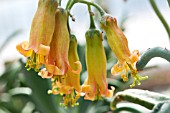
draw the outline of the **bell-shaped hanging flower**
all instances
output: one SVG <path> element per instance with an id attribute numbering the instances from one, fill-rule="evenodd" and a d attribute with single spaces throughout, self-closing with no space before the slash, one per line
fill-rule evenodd
<path id="1" fill-rule="evenodd" d="M 87 31 L 85 37 L 86 35 L 86 62 L 88 74 L 88 77 L 82 86 L 82 92 L 85 92 L 85 99 L 90 100 L 94 100 L 99 99 L 103 96 L 106 97 L 110 97 L 113 95 L 113 91 L 114 89 L 112 86 L 112 90 L 108 90 L 108 84 L 106 78 L 106 58 L 104 48 L 102 44 L 102 36 L 99 31 L 94 29 L 91 29 Z"/>
<path id="2" fill-rule="evenodd" d="M 74 63 L 79 62 L 80 64 L 79 58 L 77 51 L 77 41 L 75 35 L 71 35 L 70 43 L 69 48 L 68 56 L 69 62 L 70 65 L 73 70 L 80 70 L 78 69 L 82 70 L 82 66 L 80 65 L 80 66 Z M 82 91 L 81 90 L 80 81 L 80 73 L 76 74 L 77 73 L 71 73 L 73 72 L 69 70 L 67 73 L 66 79 L 66 83 L 68 83 L 65 85 L 68 85 L 72 87 L 74 87 L 74 89 L 78 92 Z"/>
<path id="3" fill-rule="evenodd" d="M 139 85 L 140 83 L 140 81 L 145 79 L 149 77 L 145 76 L 147 77 L 141 77 L 138 73 L 134 65 L 138 60 L 139 56 L 139 54 L 138 50 L 134 50 L 131 55 L 128 45 L 128 43 L 127 39 L 120 28 L 118 27 L 116 18 L 113 18 L 113 17 L 109 15 L 106 15 L 102 17 L 101 24 L 102 29 L 106 32 L 108 43 L 118 60 L 118 63 L 114 65 L 111 71 L 111 73 L 114 75 L 119 74 L 123 75 L 121 76 L 124 81 L 127 81 L 128 79 L 128 72 L 130 69 L 131 74 L 134 78 L 134 82 L 131 86 L 131 87 L 135 86 L 135 85 L 137 81 Z"/>
<path id="4" fill-rule="evenodd" d="M 63 95 L 64 104 L 63 102 L 62 105 L 67 107 L 69 105 L 74 106 L 79 104 L 75 102 L 79 99 L 81 90 L 80 81 L 80 73 L 76 74 L 74 73 L 70 70 L 68 70 L 66 74 L 63 76 L 59 75 L 53 76 L 52 81 L 53 82 L 52 86 L 52 90 L 49 90 L 49 93 L 55 94 L 59 94 Z M 68 57 L 70 65 L 72 69 L 77 70 L 80 68 L 79 65 L 75 64 L 75 62 L 80 62 L 79 59 L 77 51 L 77 41 L 75 36 L 73 35 L 71 35 L 71 38 L 69 48 Z"/>
<path id="5" fill-rule="evenodd" d="M 38 7 L 33 19 L 31 28 L 29 42 L 25 41 L 17 45 L 16 48 L 21 54 L 28 58 L 26 65 L 27 68 L 28 66 L 28 70 L 32 68 L 36 70 L 37 71 L 39 71 L 39 69 L 45 61 L 45 60 L 49 53 L 50 48 L 49 46 L 52 39 L 53 34 L 55 26 L 55 15 L 58 4 L 56 1 L 57 0 L 39 0 Z"/>
<path id="6" fill-rule="evenodd" d="M 70 67 L 68 59 L 69 44 L 70 40 L 69 37 L 69 33 L 67 25 L 67 21 L 68 17 L 67 11 L 61 8 L 59 8 L 58 10 L 57 8 L 55 19 L 55 29 L 52 40 L 50 44 L 50 51 L 48 57 L 48 58 L 45 63 L 45 68 L 41 70 L 42 71 L 38 74 L 42 76 L 42 78 L 50 78 L 54 75 L 65 75 L 69 68 L 73 73 L 78 74 L 80 73 L 81 69 L 81 63 L 78 61 L 74 63 L 79 66 L 79 68 L 78 70 L 74 70 Z"/>

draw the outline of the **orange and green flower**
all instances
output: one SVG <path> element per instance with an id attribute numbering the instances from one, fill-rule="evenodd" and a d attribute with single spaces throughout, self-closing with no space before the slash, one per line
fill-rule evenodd
<path id="1" fill-rule="evenodd" d="M 55 0 L 39 0 L 39 2 L 37 10 L 33 19 L 31 28 L 29 42 L 28 41 L 24 41 L 16 46 L 16 49 L 23 55 L 28 58 L 26 65 L 27 68 L 28 66 L 28 70 L 32 68 L 36 70 L 38 72 L 42 65 L 45 61 L 48 56 L 50 49 L 49 45 L 50 45 L 54 31 L 55 26 L 55 15 L 58 4 Z"/>
<path id="2" fill-rule="evenodd" d="M 88 74 L 88 77 L 84 83 L 82 87 L 82 92 L 85 92 L 85 96 L 84 98 L 88 100 L 94 100 L 99 99 L 103 96 L 104 97 L 110 97 L 114 94 L 113 93 L 114 88 L 111 90 L 108 89 L 108 86 L 106 78 L 106 58 L 104 48 L 102 44 L 102 37 L 99 31 L 94 29 L 90 29 L 90 30 L 86 32 L 86 62 Z"/>
<path id="3" fill-rule="evenodd" d="M 50 51 L 48 57 L 48 58 L 45 63 L 45 68 L 40 71 L 39 75 L 41 75 L 43 79 L 44 78 L 50 78 L 54 75 L 65 75 L 67 73 L 68 69 L 72 71 L 72 72 L 76 74 L 80 73 L 81 69 L 81 63 L 79 61 L 74 63 L 79 66 L 79 68 L 78 70 L 74 70 L 70 67 L 68 59 L 69 43 L 70 42 L 69 33 L 67 25 L 67 21 L 68 17 L 67 11 L 61 8 L 60 8 L 58 9 L 57 9 L 55 17 L 55 29 L 53 35 L 52 40 L 50 44 Z"/>
<path id="4" fill-rule="evenodd" d="M 134 81 L 131 87 L 135 86 L 136 83 L 140 84 L 140 81 L 145 79 L 149 77 L 145 76 L 147 77 L 141 77 L 138 73 L 138 72 L 135 67 L 135 64 L 138 60 L 139 56 L 139 52 L 138 50 L 134 50 L 131 54 L 128 46 L 128 42 L 127 39 L 121 29 L 118 27 L 116 18 L 113 18 L 113 17 L 109 15 L 106 15 L 102 17 L 101 24 L 102 29 L 106 32 L 108 43 L 118 60 L 117 64 L 115 64 L 111 70 L 111 72 L 113 75 L 120 74 L 123 80 L 126 81 L 128 80 L 128 71 L 130 71 L 132 76 L 134 77 Z"/>
<path id="5" fill-rule="evenodd" d="M 52 81 L 53 82 L 52 85 L 52 90 L 49 90 L 49 93 L 55 94 L 59 94 L 63 95 L 63 97 L 64 103 L 63 101 L 62 105 L 67 107 L 69 105 L 74 106 L 79 104 L 75 102 L 80 98 L 81 89 L 80 82 L 80 73 L 76 74 L 74 73 L 70 70 L 68 70 L 66 74 L 63 76 L 59 75 L 53 76 Z M 77 41 L 74 35 L 72 35 L 71 38 L 69 48 L 68 57 L 70 65 L 72 69 L 77 70 L 80 68 L 77 64 L 74 63 L 76 62 L 80 62 L 79 59 L 77 51 Z"/>

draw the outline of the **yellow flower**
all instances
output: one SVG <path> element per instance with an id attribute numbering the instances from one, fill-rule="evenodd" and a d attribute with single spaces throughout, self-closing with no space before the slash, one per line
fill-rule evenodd
<path id="1" fill-rule="evenodd" d="M 81 69 L 81 63 L 79 61 L 74 63 L 79 66 L 79 69 L 75 70 L 72 69 L 69 64 L 68 58 L 69 44 L 70 40 L 69 37 L 69 33 L 67 25 L 67 21 L 68 17 L 67 11 L 63 10 L 65 9 L 59 8 L 61 9 L 57 9 L 55 19 L 55 28 L 52 40 L 50 44 L 50 51 L 48 57 L 48 58 L 45 63 L 45 68 L 40 71 L 39 75 L 41 75 L 43 79 L 44 78 L 50 78 L 54 75 L 65 75 L 67 73 L 68 69 L 72 71 L 72 72 L 77 74 L 80 73 Z"/>
<path id="2" fill-rule="evenodd" d="M 79 104 L 75 102 L 79 99 L 81 90 L 80 81 L 80 72 L 77 74 L 71 72 L 73 71 L 68 70 L 66 74 L 64 76 L 58 75 L 57 76 L 53 76 L 52 81 L 53 82 L 52 86 L 52 90 L 49 91 L 49 93 L 55 94 L 59 94 L 63 95 L 64 104 L 63 102 L 62 105 L 67 107 L 69 105 L 74 106 Z M 77 51 L 77 41 L 74 35 L 72 35 L 71 38 L 69 47 L 69 51 L 68 56 L 69 62 L 71 67 L 76 70 L 80 68 L 79 66 L 74 63 L 76 62 L 80 62 L 79 59 Z"/>
<path id="3" fill-rule="evenodd" d="M 80 63 L 77 51 L 77 41 L 75 35 L 71 35 L 70 45 L 69 46 L 69 50 L 68 57 L 70 65 L 72 69 L 77 70 L 80 68 L 82 71 L 82 67 L 79 67 L 79 66 L 75 64 L 75 62 L 79 62 Z M 76 91 L 79 92 L 81 91 L 80 80 L 80 73 L 76 74 L 77 73 L 71 73 L 73 72 L 69 70 L 66 77 L 66 83 L 70 83 L 67 85 L 69 85 L 75 88 Z"/>
<path id="4" fill-rule="evenodd" d="M 101 25 L 102 29 L 106 32 L 108 43 L 118 60 L 117 64 L 115 64 L 111 70 L 111 73 L 114 75 L 119 74 L 123 75 L 121 76 L 124 81 L 127 81 L 128 79 L 128 72 L 130 69 L 131 74 L 134 78 L 134 82 L 131 86 L 131 87 L 135 86 L 135 85 L 137 81 L 139 85 L 140 84 L 140 80 L 143 80 L 149 77 L 145 76 L 147 77 L 141 77 L 138 73 L 134 65 L 138 60 L 139 56 L 139 52 L 138 50 L 134 50 L 131 55 L 128 45 L 128 42 L 125 36 L 120 28 L 118 27 L 116 18 L 114 18 L 109 15 L 106 15 L 102 17 Z"/>
<path id="5" fill-rule="evenodd" d="M 38 71 L 39 69 L 45 61 L 45 60 L 49 53 L 50 47 L 49 47 L 52 37 L 54 31 L 55 17 L 55 13 L 58 6 L 58 3 L 54 0 L 39 0 L 39 2 L 37 10 L 33 19 L 31 28 L 29 42 L 25 41 L 24 41 L 16 46 L 16 49 L 23 55 L 28 58 L 26 65 L 27 68 L 28 66 L 28 70 L 32 68 Z"/>
<path id="6" fill-rule="evenodd" d="M 108 90 L 108 86 L 106 78 L 106 58 L 104 48 L 102 44 L 102 36 L 101 36 L 99 31 L 94 29 L 90 29 L 90 30 L 86 32 L 86 62 L 88 74 L 88 77 L 84 83 L 82 87 L 82 92 L 85 92 L 85 99 L 90 100 L 94 100 L 102 98 L 100 97 L 102 96 L 106 97 L 110 97 L 113 95 L 113 91 L 114 89 L 112 86 L 112 90 Z"/>

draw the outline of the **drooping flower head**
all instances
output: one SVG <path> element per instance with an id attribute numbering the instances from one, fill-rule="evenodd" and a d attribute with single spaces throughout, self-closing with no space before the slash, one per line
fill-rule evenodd
<path id="1" fill-rule="evenodd" d="M 118 60 L 117 64 L 115 64 L 111 70 L 111 72 L 113 75 L 120 74 L 123 80 L 126 81 L 128 80 L 128 72 L 130 69 L 131 74 L 134 78 L 134 82 L 131 86 L 131 87 L 135 86 L 135 85 L 137 81 L 139 85 L 140 84 L 140 80 L 143 80 L 147 78 L 147 76 L 145 77 L 141 77 L 138 73 L 134 65 L 138 60 L 139 56 L 139 52 L 138 50 L 134 50 L 131 55 L 128 45 L 128 43 L 127 39 L 121 29 L 118 27 L 116 18 L 113 18 L 113 17 L 109 15 L 106 15 L 102 17 L 101 24 L 102 29 L 106 32 L 108 43 Z"/>
<path id="2" fill-rule="evenodd" d="M 49 53 L 50 48 L 49 46 L 52 39 L 53 34 L 55 26 L 55 15 L 58 4 L 56 1 L 57 0 L 39 0 L 38 7 L 33 19 L 31 28 L 29 41 L 30 42 L 24 41 L 16 46 L 16 49 L 23 55 L 28 58 L 26 65 L 27 68 L 28 66 L 28 70 L 32 68 L 38 71 L 41 66 L 45 61 L 45 60 Z"/>
<path id="3" fill-rule="evenodd" d="M 69 62 L 70 65 L 73 70 L 78 70 L 80 68 L 79 65 L 75 64 L 79 62 L 80 64 L 79 57 L 77 51 L 77 41 L 75 35 L 71 35 L 70 43 L 69 48 L 68 56 Z M 67 74 L 68 74 L 66 78 L 67 78 L 66 81 L 66 83 L 69 83 L 67 84 L 75 88 L 76 91 L 79 92 L 81 91 L 80 80 L 80 73 L 76 74 L 77 73 L 71 73 L 73 72 L 69 70 Z M 82 71 L 82 66 L 81 69 Z"/>
<path id="4" fill-rule="evenodd" d="M 40 71 L 39 74 L 42 78 L 51 78 L 52 82 L 52 90 L 49 91 L 49 93 L 63 95 L 64 102 L 63 104 L 64 106 L 68 106 L 70 103 L 72 106 L 76 105 L 76 101 L 80 96 L 81 95 L 75 93 L 81 91 L 79 75 L 81 71 L 82 67 L 77 55 L 76 48 L 77 47 L 75 42 L 73 43 L 72 41 L 74 40 L 70 40 L 70 37 L 67 25 L 67 20 L 68 18 L 67 11 L 61 8 L 60 8 L 56 10 L 55 23 L 55 29 L 52 40 L 50 44 L 50 51 L 48 57 L 48 58 L 45 63 L 45 68 Z"/>
<path id="5" fill-rule="evenodd" d="M 61 8 L 58 8 L 56 12 L 55 19 L 55 31 L 54 31 L 52 40 L 50 44 L 50 51 L 48 57 L 48 58 L 45 63 L 45 68 L 41 70 L 42 71 L 38 74 L 40 75 L 44 78 L 50 78 L 54 75 L 65 75 L 69 68 L 72 72 L 77 74 L 80 73 L 81 69 L 81 63 L 79 62 L 75 62 L 80 68 L 78 70 L 74 70 L 70 67 L 68 59 L 69 43 L 70 42 L 69 33 L 67 25 L 67 21 L 68 17 L 67 11 Z"/>
<path id="6" fill-rule="evenodd" d="M 59 75 L 55 76 L 53 76 L 52 81 L 53 82 L 52 86 L 52 90 L 50 90 L 50 93 L 55 94 L 59 94 L 63 95 L 64 104 L 63 102 L 62 105 L 67 107 L 69 105 L 74 106 L 79 104 L 75 102 L 79 99 L 81 90 L 80 81 L 80 73 L 76 74 L 74 73 L 70 70 L 68 70 L 66 74 L 63 76 Z M 71 35 L 71 39 L 70 42 L 68 55 L 69 63 L 72 69 L 77 70 L 80 68 L 79 65 L 76 64 L 76 62 L 80 62 L 79 59 L 77 51 L 77 41 L 74 35 Z"/>
<path id="7" fill-rule="evenodd" d="M 85 92 L 85 99 L 89 100 L 93 100 L 100 99 L 102 96 L 107 97 L 111 97 L 113 94 L 113 90 L 108 90 L 108 86 L 106 78 L 106 58 L 104 48 L 102 44 L 102 36 L 101 36 L 99 31 L 94 29 L 90 29 L 90 30 L 86 32 L 86 62 L 88 74 L 88 77 L 84 83 L 82 87 L 82 92 Z"/>

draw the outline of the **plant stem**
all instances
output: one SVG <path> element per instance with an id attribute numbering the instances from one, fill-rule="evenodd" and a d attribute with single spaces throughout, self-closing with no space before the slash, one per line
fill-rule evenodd
<path id="1" fill-rule="evenodd" d="M 70 9 L 74 6 L 73 5 L 77 3 L 81 3 L 94 6 L 99 12 L 101 16 L 105 15 L 106 13 L 99 5 L 94 3 L 82 0 L 74 0 L 69 3 L 68 4 L 66 8 L 66 10 L 72 10 Z"/>
<path id="2" fill-rule="evenodd" d="M 66 9 L 67 11 L 69 9 L 70 11 L 70 6 L 72 9 L 72 6 L 69 5 L 74 4 L 74 0 L 70 0 L 67 2 Z"/>
<path id="3" fill-rule="evenodd" d="M 95 29 L 96 28 L 95 25 L 93 17 L 94 16 L 90 13 L 92 13 L 91 8 L 90 4 L 89 6 L 88 4 L 88 8 L 90 19 L 90 29 Z"/>
<path id="4" fill-rule="evenodd" d="M 73 0 L 69 0 L 67 3 L 66 8 L 64 8 L 69 11 L 68 12 L 70 15 L 70 11 L 68 10 L 69 8 L 69 7 L 72 3 L 73 5 L 75 1 Z M 69 16 L 68 17 L 67 23 L 69 34 L 71 35 L 69 23 Z M 71 36 L 70 37 L 71 39 Z"/>
<path id="5" fill-rule="evenodd" d="M 94 6 L 99 12 L 101 16 L 105 15 L 106 13 L 99 5 L 91 2 L 81 0 L 79 1 L 78 2 L 78 3 L 82 3 Z"/>
<path id="6" fill-rule="evenodd" d="M 150 0 L 150 3 L 156 14 L 164 26 L 168 34 L 169 38 L 170 41 L 170 29 L 166 21 L 160 12 L 154 0 Z M 168 0 L 168 2 L 169 4 L 169 0 Z"/>
<path id="7" fill-rule="evenodd" d="M 170 51 L 166 49 L 164 49 L 160 47 L 157 47 L 149 49 L 143 54 L 142 55 L 140 59 L 136 64 L 136 67 L 138 71 L 143 70 L 143 69 L 152 58 L 156 57 L 160 57 L 167 60 L 169 63 L 170 61 Z"/>

